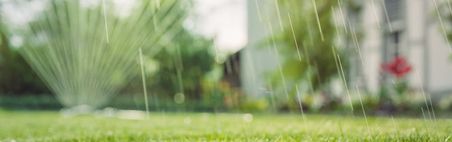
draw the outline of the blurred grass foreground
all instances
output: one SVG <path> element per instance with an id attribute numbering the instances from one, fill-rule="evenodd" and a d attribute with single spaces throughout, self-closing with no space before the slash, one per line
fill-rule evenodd
<path id="1" fill-rule="evenodd" d="M 442 141 L 446 142 L 451 140 L 452 120 L 438 120 L 434 121 L 408 118 L 377 118 L 371 117 L 366 120 L 360 117 L 333 116 L 319 115 L 310 115 L 303 118 L 298 115 L 241 114 L 234 114 L 186 113 L 152 113 L 148 120 L 141 117 L 130 117 L 134 113 L 138 113 L 133 116 L 139 116 L 139 112 L 129 112 L 129 114 L 122 114 L 123 118 L 112 117 L 107 114 L 99 114 L 92 116 L 63 117 L 55 112 L 16 112 L 0 111 L 0 117 L 0 140 L 7 141 L 84 141 L 109 142 L 134 141 L 138 142 L 147 141 L 279 141 L 283 142 L 290 141 L 350 141 Z"/>

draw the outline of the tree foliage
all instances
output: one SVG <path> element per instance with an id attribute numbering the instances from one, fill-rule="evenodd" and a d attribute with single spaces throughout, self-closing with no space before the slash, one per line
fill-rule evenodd
<path id="1" fill-rule="evenodd" d="M 175 37 L 172 44 L 164 49 L 152 59 L 158 63 L 158 69 L 156 73 L 149 78 L 150 86 L 150 90 L 154 93 L 169 96 L 174 96 L 175 94 L 182 93 L 185 97 L 195 99 L 200 99 L 202 94 L 206 92 L 202 92 L 201 83 L 208 73 L 214 68 L 215 62 L 215 58 L 212 51 L 213 47 L 213 42 L 201 36 L 193 34 L 188 31 L 184 30 Z"/>
<path id="2" fill-rule="evenodd" d="M 341 57 L 339 48 L 336 47 L 337 38 L 336 27 L 333 18 L 334 9 L 337 5 L 337 1 L 292 0 L 280 0 L 279 3 L 280 14 L 283 25 L 282 31 L 273 35 L 272 39 L 274 40 L 283 61 L 282 66 L 282 73 L 285 78 L 285 83 L 276 74 L 274 75 L 276 79 L 272 79 L 280 86 L 286 84 L 285 88 L 292 88 L 293 85 L 299 85 L 300 82 L 308 84 L 310 89 L 316 90 L 320 89 L 334 77 L 339 74 L 338 70 L 338 66 Z M 341 63 L 345 61 L 343 58 Z"/>
<path id="3" fill-rule="evenodd" d="M 23 58 L 19 55 L 18 51 L 13 49 L 9 46 L 9 42 L 7 36 L 2 31 L 0 34 L 0 90 L 0 94 L 26 94 L 30 93 L 37 94 L 44 94 L 49 92 L 47 88 L 43 85 L 41 81 L 28 65 Z"/>

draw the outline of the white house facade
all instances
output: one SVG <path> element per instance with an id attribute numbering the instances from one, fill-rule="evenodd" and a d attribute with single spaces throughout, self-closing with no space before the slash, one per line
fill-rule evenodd
<path id="1" fill-rule="evenodd" d="M 360 31 L 357 45 L 349 44 L 346 48 L 356 48 L 359 52 L 350 58 L 351 65 L 349 72 L 348 82 L 350 86 L 358 86 L 373 93 L 377 93 L 382 85 L 391 83 L 394 79 L 382 72 L 382 65 L 397 56 L 405 57 L 412 66 L 412 70 L 406 77 L 409 83 L 410 88 L 419 91 L 424 91 L 431 94 L 450 94 L 452 91 L 452 60 L 450 57 L 452 53 L 452 49 L 444 31 L 445 25 L 438 15 L 441 0 L 356 0 L 360 1 L 361 9 L 360 14 L 349 13 L 345 12 L 346 18 L 358 14 L 358 22 L 354 24 L 346 24 Z M 269 48 L 261 48 L 259 42 L 278 30 L 278 21 L 277 16 L 269 16 L 268 13 L 276 12 L 274 0 L 248 0 L 248 46 L 242 50 L 241 73 L 242 87 L 247 94 L 254 95 L 266 94 L 271 87 L 266 82 L 265 77 L 268 72 L 277 70 L 280 63 L 278 54 Z M 351 20 L 342 20 L 349 22 Z"/>

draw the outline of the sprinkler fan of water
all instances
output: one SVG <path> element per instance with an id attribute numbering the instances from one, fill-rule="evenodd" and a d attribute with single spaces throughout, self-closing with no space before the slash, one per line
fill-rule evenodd
<path id="1" fill-rule="evenodd" d="M 20 30 L 26 42 L 19 49 L 22 55 L 48 86 L 56 95 L 61 104 L 68 108 L 96 109 L 107 104 L 109 100 L 139 72 L 140 68 L 137 57 L 141 48 L 145 54 L 150 56 L 157 53 L 169 41 L 182 30 L 182 21 L 186 15 L 184 3 L 177 0 L 91 0 L 47 0 L 45 9 L 41 12 L 36 20 L 31 21 L 24 26 Z M 20 6 L 20 1 L 14 1 Z"/>

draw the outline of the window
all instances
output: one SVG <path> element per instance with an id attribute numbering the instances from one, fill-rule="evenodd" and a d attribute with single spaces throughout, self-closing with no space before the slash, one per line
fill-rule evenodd
<path id="1" fill-rule="evenodd" d="M 385 60 L 390 60 L 396 56 L 399 56 L 401 53 L 404 39 L 405 35 L 405 29 L 406 25 L 405 20 L 405 4 L 406 4 L 405 0 L 384 0 L 384 4 L 383 9 L 386 15 L 386 22 L 383 23 L 387 25 L 388 29 L 384 31 L 385 33 L 384 55 Z"/>
<path id="2" fill-rule="evenodd" d="M 403 19 L 403 15 L 405 8 L 403 4 L 404 2 L 404 0 L 384 0 L 384 2 L 388 18 L 389 22 L 395 22 Z"/>

